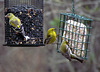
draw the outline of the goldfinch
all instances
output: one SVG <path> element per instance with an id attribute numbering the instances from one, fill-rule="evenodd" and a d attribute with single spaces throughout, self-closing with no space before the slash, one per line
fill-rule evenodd
<path id="1" fill-rule="evenodd" d="M 12 13 L 8 13 L 5 17 L 8 17 L 9 19 L 9 24 L 14 27 L 16 28 L 20 28 L 21 22 L 19 18 L 17 17 Z"/>
<path id="2" fill-rule="evenodd" d="M 20 19 L 17 17 L 12 13 L 8 13 L 5 17 L 8 17 L 9 19 L 9 24 L 14 27 L 15 27 L 15 29 L 13 28 L 12 28 L 17 34 L 23 36 L 21 37 L 25 38 L 26 41 L 30 39 L 30 37 L 25 35 L 24 28 L 21 23 Z M 19 30 L 15 30 L 17 27 Z"/>
<path id="3" fill-rule="evenodd" d="M 47 36 L 44 42 L 44 44 L 52 44 L 56 39 L 56 35 L 57 37 L 55 30 L 55 28 L 50 28 L 47 32 Z"/>
<path id="4" fill-rule="evenodd" d="M 79 57 L 72 53 L 72 50 L 69 45 L 67 41 L 64 40 L 61 44 L 60 48 L 60 52 L 63 53 L 61 54 L 71 61 L 71 59 L 75 59 L 81 62 L 82 64 L 83 60 L 84 59 L 79 58 Z"/>

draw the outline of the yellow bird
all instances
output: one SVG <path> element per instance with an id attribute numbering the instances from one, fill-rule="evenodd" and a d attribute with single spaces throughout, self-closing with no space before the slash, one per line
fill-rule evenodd
<path id="1" fill-rule="evenodd" d="M 44 42 L 44 44 L 52 44 L 56 39 L 56 35 L 57 37 L 55 30 L 55 28 L 50 28 L 47 32 L 47 36 Z"/>
<path id="2" fill-rule="evenodd" d="M 84 59 L 79 58 L 79 57 L 72 53 L 72 50 L 69 45 L 67 41 L 63 41 L 61 44 L 60 48 L 60 52 L 63 53 L 61 54 L 71 61 L 71 59 L 75 59 L 81 62 L 82 64 L 83 60 Z"/>
<path id="3" fill-rule="evenodd" d="M 8 17 L 9 19 L 9 24 L 14 27 L 17 28 L 21 29 L 20 28 L 21 22 L 19 18 L 17 17 L 12 13 L 8 13 L 5 17 Z"/>

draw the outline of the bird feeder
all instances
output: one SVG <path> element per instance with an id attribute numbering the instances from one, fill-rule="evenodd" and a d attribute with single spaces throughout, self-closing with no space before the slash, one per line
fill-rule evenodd
<path id="1" fill-rule="evenodd" d="M 74 13 L 74 0 L 73 0 L 73 4 L 71 5 L 73 5 L 72 9 L 72 13 L 60 13 L 60 19 L 59 32 L 58 41 L 57 48 L 57 52 L 60 52 L 59 49 L 62 42 L 64 40 L 68 41 L 69 45 L 72 49 L 72 53 L 76 54 L 77 56 L 83 59 L 87 59 L 88 46 L 90 42 L 89 40 L 90 38 L 91 33 L 90 33 L 92 26 L 91 28 L 91 24 L 92 20 L 88 18 L 78 15 Z"/>
<path id="2" fill-rule="evenodd" d="M 23 37 L 22 35 L 18 34 L 15 33 L 15 29 L 9 24 L 9 19 L 7 18 L 5 18 L 5 44 L 3 45 L 8 46 L 44 46 L 43 41 L 43 0 L 5 0 L 5 15 L 9 14 L 7 13 L 12 13 L 21 20 L 21 23 L 23 27 L 25 34 L 25 36 L 31 37 L 26 41 Z"/>

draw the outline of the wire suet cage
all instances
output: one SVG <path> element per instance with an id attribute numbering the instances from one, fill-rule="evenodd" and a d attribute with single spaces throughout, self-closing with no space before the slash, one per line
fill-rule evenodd
<path id="1" fill-rule="evenodd" d="M 16 29 L 9 24 L 9 19 L 7 18 L 5 18 L 5 44 L 3 45 L 8 46 L 44 46 L 43 41 L 43 0 L 5 0 L 5 15 L 9 14 L 7 13 L 12 13 L 17 17 L 20 19 L 21 23 L 21 28 L 19 29 Z M 18 32 L 19 33 L 14 32 L 17 30 Z M 25 40 L 26 37 L 27 37 L 29 38 Z"/>
<path id="2" fill-rule="evenodd" d="M 87 18 L 79 15 L 76 15 L 74 12 L 74 0 L 71 1 L 73 1 L 72 6 L 73 4 L 72 9 L 72 13 L 60 13 L 60 18 L 59 33 L 57 47 L 57 52 L 60 52 L 59 49 L 62 42 L 64 40 L 68 41 L 69 44 L 72 49 L 72 53 L 73 53 L 80 57 L 81 58 L 86 60 L 87 58 L 88 46 L 90 42 L 89 40 L 90 38 L 91 33 L 90 32 L 92 27 L 91 26 L 92 19 Z"/>

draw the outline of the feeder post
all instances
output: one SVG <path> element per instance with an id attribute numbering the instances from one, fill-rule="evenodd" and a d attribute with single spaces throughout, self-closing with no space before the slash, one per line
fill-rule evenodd
<path id="1" fill-rule="evenodd" d="M 74 15 L 74 0 L 72 0 L 72 12 Z"/>

